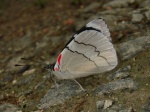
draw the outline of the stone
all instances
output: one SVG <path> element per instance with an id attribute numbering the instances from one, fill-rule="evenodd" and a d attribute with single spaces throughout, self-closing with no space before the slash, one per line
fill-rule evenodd
<path id="1" fill-rule="evenodd" d="M 108 111 L 102 111 L 105 112 L 118 112 L 116 110 L 108 109 L 106 110 Z"/>
<path id="2" fill-rule="evenodd" d="M 15 112 L 19 111 L 19 108 L 15 105 L 7 103 L 3 103 L 5 104 L 1 104 L 0 107 L 0 112 Z"/>
<path id="3" fill-rule="evenodd" d="M 150 20 L 150 10 L 149 10 L 145 12 L 145 17 L 146 15 L 147 20 Z"/>
<path id="4" fill-rule="evenodd" d="M 104 16 L 107 15 L 115 15 L 116 16 L 117 15 L 122 16 L 127 16 L 129 13 L 130 12 L 134 9 L 131 8 L 119 8 L 111 10 L 106 10 L 98 12 L 98 15 L 102 15 L 102 18 L 104 14 Z M 121 17 L 123 18 L 125 17 Z"/>
<path id="5" fill-rule="evenodd" d="M 122 109 L 118 112 L 134 112 L 132 111 L 133 109 L 132 108 L 128 108 L 126 109 Z"/>
<path id="6" fill-rule="evenodd" d="M 93 3 L 83 9 L 82 8 L 82 12 L 86 13 L 87 12 L 91 12 L 95 9 L 101 6 L 100 2 L 93 2 Z"/>
<path id="7" fill-rule="evenodd" d="M 43 112 L 43 110 L 37 110 L 35 111 L 31 111 L 34 112 Z"/>
<path id="8" fill-rule="evenodd" d="M 121 68 L 114 73 L 108 76 L 109 81 L 110 80 L 121 79 L 128 77 L 130 75 L 129 72 L 131 70 L 131 66 L 130 65 L 123 68 Z"/>
<path id="9" fill-rule="evenodd" d="M 114 8 L 119 8 L 128 7 L 129 5 L 130 4 L 135 2 L 135 0 L 114 0 L 109 2 L 105 4 L 104 4 L 103 8 L 111 7 Z"/>
<path id="10" fill-rule="evenodd" d="M 0 84 L 6 84 L 12 82 L 14 78 L 14 75 L 10 74 L 12 73 L 9 73 L 5 74 L 6 75 L 2 78 L 1 82 L 3 82 Z"/>
<path id="11" fill-rule="evenodd" d="M 105 100 L 104 105 L 104 109 L 106 109 L 110 107 L 111 105 L 112 107 L 113 101 L 111 100 Z"/>
<path id="12" fill-rule="evenodd" d="M 132 107 L 127 108 L 120 104 L 115 104 L 117 105 L 114 105 L 109 109 L 114 110 L 117 112 L 133 112 L 132 109 L 133 111 Z"/>
<path id="13" fill-rule="evenodd" d="M 143 105 L 142 104 L 141 112 L 150 112 L 150 100 L 147 102 Z"/>
<path id="14" fill-rule="evenodd" d="M 125 107 L 121 104 L 117 104 L 119 103 L 115 102 L 114 105 L 112 100 L 101 100 L 103 101 L 98 101 L 96 102 L 97 110 L 96 112 L 133 112 L 132 109 L 133 111 L 132 107 L 127 108 Z"/>
<path id="15" fill-rule="evenodd" d="M 35 69 L 31 69 L 26 71 L 22 74 L 25 75 L 29 75 L 34 73 L 35 71 Z"/>
<path id="16" fill-rule="evenodd" d="M 121 79 L 116 81 L 110 82 L 107 84 L 100 85 L 92 92 L 96 95 L 100 95 L 110 93 L 116 90 L 124 90 L 122 89 L 136 90 L 138 86 L 138 83 L 133 80 L 134 79 L 128 78 L 126 79 Z"/>
<path id="17" fill-rule="evenodd" d="M 97 109 L 102 109 L 104 106 L 104 102 L 106 101 L 97 101 L 96 103 Z"/>
<path id="18" fill-rule="evenodd" d="M 22 67 L 18 67 L 14 66 L 15 64 L 19 63 L 21 56 L 17 56 L 19 57 L 15 57 L 10 60 L 7 65 L 7 69 L 10 70 L 17 70 Z"/>
<path id="19" fill-rule="evenodd" d="M 27 47 L 31 45 L 32 43 L 32 41 L 31 36 L 32 38 L 31 33 L 28 33 L 28 34 L 18 39 L 16 39 L 10 42 L 11 45 L 13 42 L 13 52 L 18 52 Z M 16 43 L 16 41 L 17 41 L 17 42 Z"/>
<path id="20" fill-rule="evenodd" d="M 112 74 L 109 78 L 110 80 L 121 79 L 125 78 L 129 76 L 129 72 L 119 72 Z"/>
<path id="21" fill-rule="evenodd" d="M 132 40 L 118 44 L 116 47 L 117 50 L 120 55 L 120 56 L 122 60 L 126 60 L 131 58 L 133 57 L 140 52 L 145 50 L 149 48 L 150 48 L 150 36 L 142 36 L 144 37 L 139 37 L 133 40 Z"/>
<path id="22" fill-rule="evenodd" d="M 32 74 L 28 76 L 27 76 L 22 79 L 18 81 L 17 81 L 16 85 L 19 86 L 21 86 L 32 83 L 33 79 L 34 81 L 35 75 L 36 74 Z"/>
<path id="23" fill-rule="evenodd" d="M 140 7 L 142 7 L 147 8 L 145 7 L 150 8 L 150 4 L 149 6 L 150 2 L 150 0 L 145 0 L 141 2 L 140 1 L 140 5 L 139 3 Z"/>
<path id="24" fill-rule="evenodd" d="M 143 20 L 144 16 L 141 14 L 132 14 L 132 22 L 136 23 L 137 22 L 141 22 Z"/>
<path id="25" fill-rule="evenodd" d="M 66 100 L 72 97 L 77 95 L 82 92 L 83 92 L 78 84 L 73 81 L 65 80 L 67 81 L 62 81 L 64 82 L 59 85 L 57 86 L 59 87 L 52 88 L 48 91 L 44 97 L 45 98 L 42 98 L 39 105 L 37 106 L 39 109 L 48 108 L 52 106 L 57 105 L 62 103 Z"/>

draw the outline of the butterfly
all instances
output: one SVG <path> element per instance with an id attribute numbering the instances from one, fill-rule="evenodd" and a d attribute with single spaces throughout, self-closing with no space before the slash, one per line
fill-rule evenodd
<path id="1" fill-rule="evenodd" d="M 105 22 L 102 18 L 98 18 L 91 21 L 84 26 L 74 35 L 72 37 L 66 45 L 62 51 L 59 55 L 55 64 L 53 64 L 49 65 L 49 67 L 56 78 L 61 79 L 74 79 L 88 76 L 109 71 L 113 69 L 117 66 L 118 62 L 117 54 L 115 49 L 112 43 L 112 39 L 111 39 L 109 30 L 106 23 Z"/>

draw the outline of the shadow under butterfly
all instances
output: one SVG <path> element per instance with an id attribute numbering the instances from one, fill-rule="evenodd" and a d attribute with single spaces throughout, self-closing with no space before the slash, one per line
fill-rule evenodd
<path id="1" fill-rule="evenodd" d="M 109 30 L 104 20 L 100 18 L 96 19 L 95 19 L 88 23 L 77 32 L 70 40 L 66 45 L 63 50 L 59 55 L 57 59 L 56 63 L 47 65 L 45 68 L 49 70 L 50 70 L 51 74 L 53 74 L 52 76 L 58 79 L 71 79 L 75 81 L 83 89 L 81 85 L 74 79 L 78 78 L 85 77 L 87 76 L 105 72 L 113 69 L 117 66 L 118 62 L 117 54 L 115 49 L 113 46 L 112 41 Z"/>

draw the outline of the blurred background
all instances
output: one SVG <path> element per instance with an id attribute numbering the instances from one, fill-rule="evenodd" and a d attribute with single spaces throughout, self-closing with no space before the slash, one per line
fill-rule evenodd
<path id="1" fill-rule="evenodd" d="M 118 67 L 129 65 L 133 67 L 131 73 L 131 77 L 132 77 L 139 81 L 143 88 L 134 94 L 130 95 L 125 94 L 125 98 L 120 100 L 128 107 L 131 105 L 134 109 L 132 110 L 140 110 L 145 102 L 150 99 L 149 92 L 150 94 L 150 88 L 144 85 L 150 84 L 149 76 L 150 72 L 149 69 L 150 63 L 149 56 L 150 56 L 149 45 L 150 37 L 144 38 L 148 40 L 139 39 L 141 37 L 150 35 L 150 1 L 148 0 L 87 0 L 16 0 L 0 0 L 0 112 L 1 110 L 1 105 L 8 103 L 13 104 L 13 107 L 17 109 L 19 108 L 23 111 L 30 111 L 37 110 L 36 104 L 38 104 L 40 100 L 51 87 L 53 82 L 48 78 L 50 77 L 44 74 L 50 74 L 45 71 L 42 64 L 31 61 L 25 61 L 20 59 L 23 57 L 31 59 L 38 61 L 41 61 L 48 64 L 56 61 L 57 57 L 67 42 L 72 36 L 78 30 L 84 25 L 91 20 L 99 17 L 104 18 L 110 30 L 113 41 L 113 43 L 117 46 L 125 45 L 121 43 L 127 42 L 131 43 L 131 41 L 138 38 L 138 40 L 132 42 L 141 47 L 130 51 L 132 55 L 128 55 L 130 52 L 127 51 L 127 53 L 125 48 L 120 48 L 119 53 L 122 57 L 123 63 Z M 89 105 L 91 108 L 91 112 L 96 109 L 94 104 L 89 103 L 87 107 L 84 102 L 81 107 L 76 108 L 76 103 L 80 101 L 82 98 L 77 99 L 74 99 L 70 102 L 73 102 L 74 106 L 69 107 L 65 104 L 65 109 L 62 111 L 72 111 L 88 110 Z M 107 79 L 103 77 L 102 79 L 88 79 L 90 84 L 85 83 L 85 78 L 78 81 L 86 88 L 92 89 L 92 86 L 96 87 L 96 85 L 107 81 Z M 59 112 L 62 105 L 60 107 L 56 106 L 51 109 Z M 133 76 L 138 73 L 143 74 L 142 79 L 140 75 Z M 26 65 L 16 67 L 15 64 Z M 117 98 L 122 95 L 122 93 L 116 95 Z M 144 54 L 137 54 L 140 50 Z M 88 98 L 86 102 L 91 102 Z M 132 57 L 136 55 L 136 59 Z M 142 93 L 142 89 L 146 90 Z M 143 96 L 138 95 L 143 93 Z M 136 103 L 138 99 L 140 101 Z"/>

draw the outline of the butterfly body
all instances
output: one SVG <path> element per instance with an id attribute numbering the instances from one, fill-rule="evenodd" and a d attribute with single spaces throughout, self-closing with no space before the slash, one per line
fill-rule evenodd
<path id="1" fill-rule="evenodd" d="M 82 29 L 78 31 L 78 33 L 73 36 L 67 44 L 64 49 L 60 54 L 57 59 L 57 62 L 55 63 L 53 72 L 55 76 L 59 79 L 73 79 L 77 78 L 84 77 L 95 74 L 105 72 L 111 70 L 117 66 L 118 62 L 116 51 L 114 48 L 112 43 L 111 42 L 110 33 L 104 20 L 102 19 L 96 19 L 86 24 Z"/>

